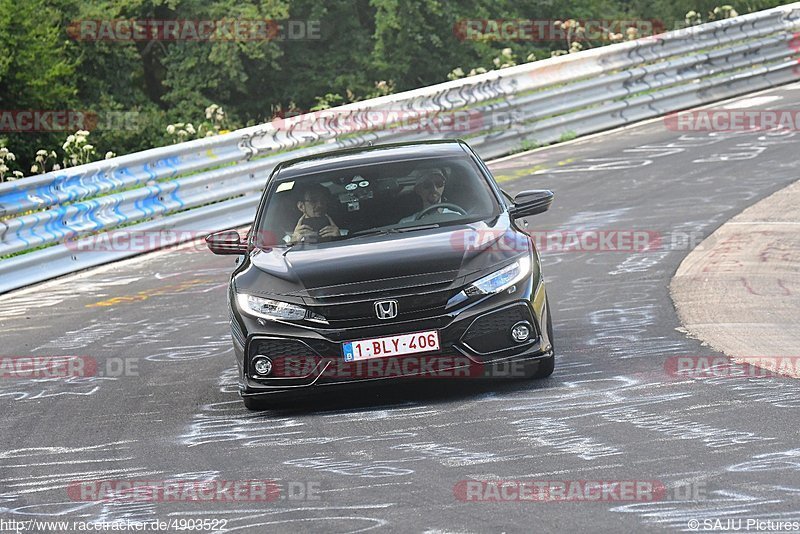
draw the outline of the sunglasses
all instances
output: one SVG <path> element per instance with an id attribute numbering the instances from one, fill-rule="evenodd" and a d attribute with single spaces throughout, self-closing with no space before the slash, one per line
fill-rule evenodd
<path id="1" fill-rule="evenodd" d="M 423 181 L 423 186 L 429 189 L 435 186 L 437 188 L 442 188 L 445 186 L 446 180 L 443 175 L 433 175 L 435 176 L 428 177 Z"/>

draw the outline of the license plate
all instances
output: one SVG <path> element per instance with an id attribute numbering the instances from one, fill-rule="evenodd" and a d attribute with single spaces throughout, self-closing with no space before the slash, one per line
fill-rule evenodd
<path id="1" fill-rule="evenodd" d="M 416 333 L 347 342 L 343 344 L 344 359 L 348 362 L 376 358 L 439 350 L 439 336 L 437 331 L 428 331 Z"/>

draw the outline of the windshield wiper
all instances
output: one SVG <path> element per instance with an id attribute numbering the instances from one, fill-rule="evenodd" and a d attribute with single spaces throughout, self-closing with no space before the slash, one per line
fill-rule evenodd
<path id="1" fill-rule="evenodd" d="M 421 225 L 408 227 L 394 228 L 375 228 L 358 231 L 348 235 L 347 239 L 358 237 L 384 235 L 399 233 L 404 233 L 412 231 L 438 228 L 440 224 L 429 224 L 427 225 Z"/>
<path id="2" fill-rule="evenodd" d="M 291 250 L 296 246 L 300 244 L 301 244 L 305 245 L 306 241 L 307 240 L 303 239 L 302 240 L 290 243 L 285 246 L 285 250 L 282 255 L 282 257 L 285 257 L 288 253 Z"/>
<path id="3" fill-rule="evenodd" d="M 439 228 L 441 226 L 437 223 L 431 223 L 433 224 L 422 225 L 407 227 L 397 228 L 396 231 L 401 233 L 419 230 L 423 230 Z"/>
<path id="4" fill-rule="evenodd" d="M 382 235 L 394 233 L 397 233 L 397 230 L 393 228 L 374 228 L 358 231 L 350 234 L 345 238 L 349 239 L 357 237 L 371 236 L 376 235 Z"/>

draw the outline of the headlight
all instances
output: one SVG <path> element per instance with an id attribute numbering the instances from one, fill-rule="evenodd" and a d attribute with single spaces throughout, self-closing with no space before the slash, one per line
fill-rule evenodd
<path id="1" fill-rule="evenodd" d="M 324 317 L 313 313 L 300 306 L 288 303 L 245 294 L 238 294 L 237 298 L 240 309 L 249 314 L 258 317 L 271 320 L 300 320 L 305 319 L 323 322 L 325 321 Z"/>
<path id="2" fill-rule="evenodd" d="M 531 257 L 526 255 L 513 264 L 503 268 L 480 279 L 472 283 L 465 288 L 464 292 L 467 296 L 486 295 L 500 292 L 510 287 L 529 275 L 531 267 Z"/>

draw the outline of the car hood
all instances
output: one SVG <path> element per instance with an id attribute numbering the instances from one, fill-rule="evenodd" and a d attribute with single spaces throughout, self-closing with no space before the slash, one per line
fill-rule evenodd
<path id="1" fill-rule="evenodd" d="M 427 278 L 434 278 L 438 281 L 461 285 L 497 268 L 512 258 L 528 252 L 530 247 L 527 237 L 512 228 L 507 215 L 503 214 L 495 220 L 406 233 L 356 238 L 351 242 L 345 241 L 292 248 L 287 252 L 285 248 L 258 250 L 251 253 L 249 265 L 234 277 L 237 291 L 266 296 L 275 295 L 306 297 L 320 293 L 319 289 L 337 287 L 343 292 L 359 289 L 365 291 L 390 289 Z"/>

